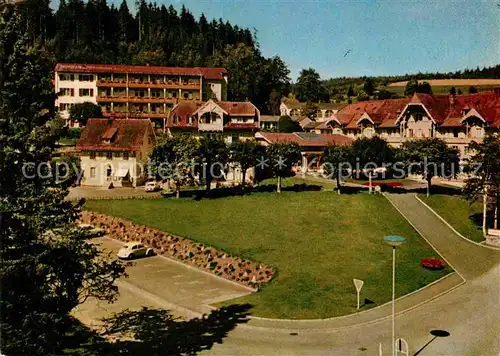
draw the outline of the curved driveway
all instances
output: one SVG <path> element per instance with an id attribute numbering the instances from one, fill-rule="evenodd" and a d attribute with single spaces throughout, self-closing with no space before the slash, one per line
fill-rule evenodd
<path id="1" fill-rule="evenodd" d="M 459 237 L 411 194 L 392 194 L 387 196 L 393 204 L 408 220 L 466 280 L 464 284 L 442 296 L 413 309 L 398 315 L 396 319 L 396 336 L 408 340 L 411 355 L 496 355 L 500 354 L 500 263 L 500 252 L 473 244 Z M 290 323 L 288 328 L 270 328 L 272 323 L 254 323 L 239 326 L 224 340 L 223 344 L 216 346 L 207 353 L 226 355 L 262 355 L 266 354 L 295 355 L 378 355 L 380 343 L 386 355 L 390 355 L 390 318 L 380 321 L 337 329 L 305 328 L 301 327 L 293 330 L 293 324 L 301 325 L 305 322 Z M 429 332 L 436 329 L 447 330 L 451 335 L 445 338 L 434 338 Z"/>

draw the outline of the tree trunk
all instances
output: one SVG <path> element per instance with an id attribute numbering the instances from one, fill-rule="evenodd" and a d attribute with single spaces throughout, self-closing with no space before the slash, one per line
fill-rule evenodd
<path id="1" fill-rule="evenodd" d="M 278 176 L 277 183 L 277 192 L 280 193 L 281 193 L 281 176 Z"/>
<path id="2" fill-rule="evenodd" d="M 206 181 L 206 191 L 209 192 L 211 188 L 211 184 L 212 178 L 209 170 L 211 165 L 208 164 L 208 161 L 205 165 L 204 169 L 205 177 L 204 177 Z"/>
<path id="3" fill-rule="evenodd" d="M 337 172 L 336 180 L 337 184 L 337 191 L 340 196 L 341 193 L 340 177 L 340 172 Z"/>
<path id="4" fill-rule="evenodd" d="M 494 217 L 494 229 L 497 229 L 498 227 L 498 194 L 496 194 L 495 199 Z"/>
<path id="5" fill-rule="evenodd" d="M 370 170 L 369 175 L 369 194 L 372 194 L 372 173 Z"/>
<path id="6" fill-rule="evenodd" d="M 246 169 L 242 169 L 242 179 L 241 186 L 242 190 L 244 189 L 246 174 Z"/>
<path id="7" fill-rule="evenodd" d="M 483 236 L 486 237 L 487 233 L 487 228 L 486 224 L 487 216 L 487 194 L 488 188 L 487 190 L 487 185 L 485 185 L 483 193 L 483 217 L 482 226 Z"/>

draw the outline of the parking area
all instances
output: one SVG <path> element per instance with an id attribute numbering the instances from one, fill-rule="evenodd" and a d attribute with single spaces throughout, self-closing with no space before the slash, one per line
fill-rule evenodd
<path id="1" fill-rule="evenodd" d="M 175 315 L 190 318 L 210 311 L 209 304 L 238 297 L 251 293 L 251 289 L 229 281 L 190 266 L 159 256 L 154 256 L 132 260 L 133 265 L 126 269 L 129 278 L 122 278 L 117 282 L 120 292 L 120 296 L 117 302 L 111 305 L 91 300 L 79 307 L 75 315 L 87 323 L 92 323 L 101 318 L 125 309 L 135 309 L 145 306 L 169 309 Z M 92 242 L 100 245 L 102 249 L 115 255 L 123 243 L 109 238 L 94 238 Z"/>

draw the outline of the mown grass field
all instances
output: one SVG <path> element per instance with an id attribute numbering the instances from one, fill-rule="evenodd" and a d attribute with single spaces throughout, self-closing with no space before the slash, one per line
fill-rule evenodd
<path id="1" fill-rule="evenodd" d="M 418 196 L 439 214 L 443 218 L 459 232 L 464 236 L 474 241 L 479 242 L 484 240 L 482 233 L 480 220 L 482 215 L 482 205 L 478 203 L 469 204 L 467 200 L 460 196 L 446 195 L 432 195 L 428 197 L 422 194 Z"/>
<path id="2" fill-rule="evenodd" d="M 388 302 L 391 297 L 391 274 L 392 258 L 391 249 L 383 241 L 384 235 L 402 235 L 408 239 L 397 252 L 397 295 L 401 296 L 417 289 L 447 274 L 451 270 L 433 271 L 425 270 L 419 264 L 422 257 L 438 256 L 398 213 L 384 197 L 365 194 L 339 195 L 331 191 L 317 192 L 286 192 L 280 193 L 254 193 L 249 195 L 211 199 L 176 199 L 88 201 L 85 205 L 86 209 L 120 217 L 199 241 L 242 257 L 266 263 L 278 269 L 274 280 L 255 294 L 227 302 L 226 304 L 250 302 L 254 307 L 252 311 L 255 316 L 299 319 L 322 318 L 348 314 L 356 311 L 356 294 L 352 279 L 357 278 L 365 281 L 361 296 L 370 300 L 374 303 L 363 306 L 362 310 Z"/>
<path id="3" fill-rule="evenodd" d="M 451 84 L 447 85 L 435 85 L 431 84 L 433 94 L 449 94 L 450 89 L 454 86 L 458 94 L 459 88 L 463 94 L 468 94 L 468 92 L 470 85 L 455 85 Z M 402 97 L 404 97 L 405 85 L 399 86 L 392 86 L 390 85 L 386 87 L 380 87 L 377 89 L 385 89 L 389 91 L 393 92 Z M 493 91 L 495 88 L 500 87 L 500 83 L 497 85 L 474 85 L 478 90 L 478 92 L 489 91 Z"/>

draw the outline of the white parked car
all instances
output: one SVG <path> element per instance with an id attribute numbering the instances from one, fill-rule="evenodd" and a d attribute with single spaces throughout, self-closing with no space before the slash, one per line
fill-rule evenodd
<path id="1" fill-rule="evenodd" d="M 140 242 L 130 242 L 126 244 L 118 251 L 117 256 L 121 259 L 128 259 L 140 257 L 150 256 L 154 256 L 154 250 L 145 246 Z"/>
<path id="2" fill-rule="evenodd" d="M 153 192 L 159 190 L 161 190 L 161 182 L 159 181 L 150 181 L 145 183 L 145 187 L 144 187 L 146 192 Z"/>

